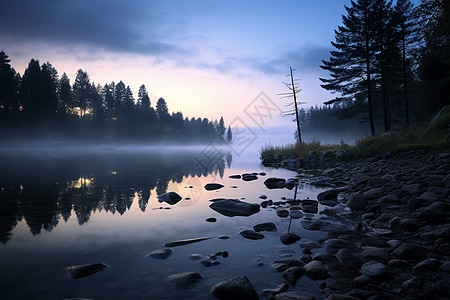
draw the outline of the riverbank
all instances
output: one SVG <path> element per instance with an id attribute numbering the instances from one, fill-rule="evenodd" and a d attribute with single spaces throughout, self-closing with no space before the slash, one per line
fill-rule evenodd
<path id="1" fill-rule="evenodd" d="M 415 123 L 406 128 L 391 131 L 371 137 L 364 137 L 356 140 L 355 145 L 348 145 L 342 141 L 338 144 L 321 144 L 318 140 L 314 141 L 276 146 L 269 145 L 264 147 L 259 151 L 262 158 L 277 158 L 279 163 L 287 157 L 292 158 L 309 161 L 313 160 L 332 161 L 345 161 L 371 157 L 378 155 L 394 154 L 419 149 L 425 150 L 430 153 L 450 152 L 450 107 L 446 106 L 433 118 L 420 123 Z M 305 167 L 311 167 L 307 162 Z"/>
<path id="2" fill-rule="evenodd" d="M 318 176 L 311 180 L 310 184 L 329 187 L 329 190 L 317 195 L 318 203 L 327 207 L 321 213 L 321 218 L 302 221 L 302 225 L 305 229 L 327 231 L 327 238 L 309 246 L 301 245 L 304 255 L 298 258 L 303 267 L 297 274 L 288 268 L 283 274 L 284 278 L 300 277 L 305 273 L 318 284 L 324 297 L 328 299 L 447 299 L 450 295 L 448 288 L 450 284 L 450 226 L 449 222 L 450 192 L 450 153 L 430 155 L 425 150 L 404 152 L 391 158 L 379 156 L 371 158 L 339 163 L 325 170 Z M 285 156 L 283 164 L 293 168 L 295 159 Z M 325 247 L 326 251 L 311 258 L 311 251 Z M 289 206 L 301 204 L 303 207 L 308 200 L 298 201 Z M 318 276 L 308 274 L 308 268 L 316 271 Z M 347 226 L 336 225 L 336 221 L 345 222 Z M 356 298 L 343 298 L 344 295 Z M 328 220 L 334 220 L 333 226 Z M 284 275 L 290 270 L 292 274 Z"/>

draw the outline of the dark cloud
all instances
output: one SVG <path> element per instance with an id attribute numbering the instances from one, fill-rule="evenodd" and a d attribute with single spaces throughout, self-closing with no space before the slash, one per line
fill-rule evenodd
<path id="1" fill-rule="evenodd" d="M 157 9 L 153 10 L 149 5 L 150 1 L 88 0 L 63 1 L 59 0 L 42 0 L 36 1 L 24 0 L 4 1 L 0 13 L 0 37 L 21 44 L 32 42 L 50 43 L 56 46 L 66 46 L 73 49 L 74 46 L 87 46 L 91 49 L 152 55 L 185 54 L 189 52 L 173 43 L 170 36 L 160 34 L 167 25 L 163 15 L 156 14 Z"/>

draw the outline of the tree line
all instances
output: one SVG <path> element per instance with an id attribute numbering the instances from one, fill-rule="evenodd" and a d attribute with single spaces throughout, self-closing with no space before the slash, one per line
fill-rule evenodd
<path id="1" fill-rule="evenodd" d="M 342 23 L 335 31 L 335 41 L 331 43 L 334 49 L 330 53 L 330 58 L 323 61 L 321 68 L 329 72 L 331 78 L 321 78 L 323 88 L 337 94 L 335 98 L 324 103 L 328 105 L 338 105 L 331 110 L 342 118 L 361 117 L 362 121 L 369 123 L 372 136 L 379 130 L 388 131 L 396 127 L 409 126 L 413 120 L 425 119 L 450 103 L 450 3 L 446 0 L 424 0 L 416 7 L 408 0 L 399 0 L 395 2 L 383 0 L 354 0 L 346 10 L 346 15 L 342 15 Z"/>
<path id="2" fill-rule="evenodd" d="M 226 128 L 223 117 L 218 120 L 211 121 L 206 118 L 186 118 L 180 111 L 170 113 L 165 99 L 159 98 L 153 108 L 146 86 L 142 84 L 135 99 L 131 90 L 123 81 L 107 83 L 102 86 L 91 81 L 86 71 L 79 69 L 72 85 L 66 73 L 59 76 L 57 70 L 48 62 L 41 65 L 38 60 L 31 59 L 22 77 L 14 69 L 6 52 L 0 51 L 0 125 L 3 129 L 3 135 L 10 133 L 33 137 L 44 129 L 55 136 L 63 138 L 76 138 L 85 140 L 106 141 L 125 140 L 146 142 L 173 139 L 184 141 L 232 141 L 232 132 L 230 127 Z"/>

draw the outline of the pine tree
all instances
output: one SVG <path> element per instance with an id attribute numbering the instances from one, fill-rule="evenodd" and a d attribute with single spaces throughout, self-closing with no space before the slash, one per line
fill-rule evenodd
<path id="1" fill-rule="evenodd" d="M 156 109 L 156 113 L 160 123 L 163 124 L 167 124 L 169 121 L 170 116 L 169 113 L 166 101 L 162 98 L 159 98 L 157 102 Z"/>
<path id="2" fill-rule="evenodd" d="M 11 113 L 11 111 L 15 111 L 19 110 L 19 101 L 18 97 L 19 91 L 19 79 L 15 70 L 10 66 L 10 60 L 4 51 L 0 51 L 0 113 Z"/>
<path id="3" fill-rule="evenodd" d="M 66 73 L 65 74 L 64 72 L 59 81 L 59 92 L 58 90 L 59 103 L 58 107 L 59 107 L 58 111 L 63 115 L 73 110 L 73 96 L 72 89 L 70 84 L 70 80 Z"/>
<path id="4" fill-rule="evenodd" d="M 233 138 L 233 136 L 232 131 L 230 126 L 229 125 L 227 132 L 227 139 L 228 143 L 231 143 Z"/>
<path id="5" fill-rule="evenodd" d="M 218 130 L 219 137 L 223 138 L 225 137 L 225 133 L 226 129 L 223 117 L 221 115 L 220 121 L 219 119 Z"/>
<path id="6" fill-rule="evenodd" d="M 80 116 L 85 117 L 87 110 L 91 107 L 90 98 L 90 94 L 91 86 L 89 77 L 86 71 L 79 69 L 77 72 L 76 78 L 73 87 L 74 100 L 75 104 L 80 110 Z"/>
<path id="7" fill-rule="evenodd" d="M 331 43 L 336 50 L 330 52 L 331 56 L 328 62 L 324 60 L 321 68 L 330 72 L 331 79 L 320 79 L 324 84 L 320 85 L 327 90 L 339 92 L 341 95 L 330 101 L 325 104 L 331 104 L 335 102 L 346 101 L 354 102 L 363 100 L 367 101 L 370 129 L 373 136 L 375 133 L 375 129 L 373 113 L 373 99 L 372 90 L 373 62 L 376 50 L 374 47 L 374 21 L 373 8 L 375 0 L 359 0 L 357 1 L 352 1 L 352 7 L 345 7 L 347 14 L 342 17 L 343 21 L 343 25 L 338 27 L 335 31 L 335 42 Z"/>

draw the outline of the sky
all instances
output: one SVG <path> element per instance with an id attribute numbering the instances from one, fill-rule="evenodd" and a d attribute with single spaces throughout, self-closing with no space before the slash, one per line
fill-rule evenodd
<path id="1" fill-rule="evenodd" d="M 260 102 L 262 92 L 266 102 L 277 108 L 273 113 L 287 110 L 288 99 L 280 99 L 280 94 L 288 91 L 282 82 L 288 82 L 289 67 L 295 68 L 294 77 L 300 79 L 300 101 L 307 102 L 303 107 L 320 104 L 335 97 L 320 87 L 319 77 L 327 77 L 327 73 L 320 69 L 321 60 L 328 59 L 335 30 L 341 23 L 344 5 L 350 5 L 350 0 L 220 1 L 188 0 L 155 1 L 119 0 L 16 0 L 3 2 L 0 14 L 0 50 L 5 51 L 16 71 L 22 74 L 31 58 L 38 59 L 41 64 L 48 61 L 57 69 L 59 74 L 66 72 L 73 84 L 78 68 L 87 71 L 91 81 L 102 84 L 121 81 L 132 88 L 136 99 L 139 86 L 145 83 L 153 106 L 161 96 L 166 100 L 170 111 L 182 111 L 185 116 L 218 119 L 223 116 L 227 124 L 240 117 L 252 126 L 261 125 L 249 116 L 247 108 Z M 276 125 L 291 122 L 292 117 L 280 117 L 267 118 L 263 126 Z"/>

